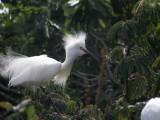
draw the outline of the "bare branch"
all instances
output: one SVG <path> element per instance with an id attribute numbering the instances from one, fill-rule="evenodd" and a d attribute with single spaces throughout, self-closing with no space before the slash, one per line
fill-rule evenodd
<path id="1" fill-rule="evenodd" d="M 102 83 L 103 81 L 103 76 L 104 76 L 106 72 L 105 71 L 106 59 L 105 55 L 106 57 L 106 54 L 107 48 L 105 47 L 101 49 L 101 53 L 103 57 L 104 56 L 104 58 L 102 60 L 100 67 L 100 75 L 98 76 L 100 76 L 98 81 L 98 85 L 96 91 L 95 103 L 97 110 L 98 113 L 98 107 L 100 102 L 100 98 L 103 85 Z"/>
<path id="2" fill-rule="evenodd" d="M 17 105 L 13 107 L 13 110 L 16 111 L 20 111 L 24 110 L 24 109 L 31 101 L 30 97 L 29 99 L 26 99 Z"/>
<path id="3" fill-rule="evenodd" d="M 86 78 L 86 79 L 90 81 L 94 81 L 98 80 L 99 77 L 94 75 L 91 75 L 83 74 L 76 72 L 75 72 L 71 73 L 71 74 L 82 79 L 84 79 L 85 76 Z M 94 78 L 87 78 L 87 76 L 94 76 Z"/>

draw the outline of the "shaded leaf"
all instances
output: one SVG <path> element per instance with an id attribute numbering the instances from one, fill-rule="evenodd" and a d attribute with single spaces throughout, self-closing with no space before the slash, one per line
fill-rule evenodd
<path id="1" fill-rule="evenodd" d="M 120 62 L 116 67 L 114 71 L 114 73 L 117 79 L 121 79 L 122 80 L 126 79 L 130 77 L 132 73 L 136 73 L 136 72 L 142 75 L 151 75 L 151 70 L 148 59 L 147 60 L 147 56 L 144 56 L 136 55 L 134 56 L 130 56 L 125 58 L 120 61 Z"/>
<path id="2" fill-rule="evenodd" d="M 148 81 L 146 77 L 142 75 L 137 74 L 133 74 L 129 79 L 129 89 L 128 93 L 130 101 L 131 100 L 135 100 L 140 98 L 145 94 L 146 94 L 147 91 Z"/>
<path id="3" fill-rule="evenodd" d="M 109 58 L 113 61 L 119 61 L 122 57 L 123 59 L 123 51 L 124 47 L 120 46 L 116 47 L 109 53 Z"/>
<path id="4" fill-rule="evenodd" d="M 13 108 L 13 107 L 10 103 L 6 102 L 0 102 L 0 107 L 4 108 L 8 110 L 12 110 Z"/>
<path id="5" fill-rule="evenodd" d="M 159 68 L 160 66 L 160 56 L 158 57 L 157 57 L 152 66 L 154 68 Z"/>
<path id="6" fill-rule="evenodd" d="M 27 115 L 28 118 L 26 119 L 31 120 L 39 120 L 38 116 L 36 115 L 34 106 L 31 106 L 27 107 L 25 111 L 26 111 Z"/>
<path id="7" fill-rule="evenodd" d="M 128 21 L 123 22 L 125 21 L 120 21 L 113 25 L 110 29 L 107 34 L 107 37 L 110 42 L 115 44 L 116 43 L 122 44 L 123 45 L 127 43 L 130 43 L 132 40 L 133 44 L 135 42 L 134 39 L 135 38 L 138 36 L 138 26 L 137 21 L 133 20 L 126 20 Z"/>
<path id="8" fill-rule="evenodd" d="M 4 8 L 3 4 L 0 4 L 0 9 L 3 10 Z"/>
<path id="9" fill-rule="evenodd" d="M 3 5 L 7 8 L 10 8 L 11 6 L 12 5 L 7 3 Z"/>

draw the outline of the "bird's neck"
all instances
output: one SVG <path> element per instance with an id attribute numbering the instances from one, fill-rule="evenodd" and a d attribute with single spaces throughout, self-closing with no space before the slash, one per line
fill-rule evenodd
<path id="1" fill-rule="evenodd" d="M 64 62 L 62 64 L 61 69 L 57 75 L 55 77 L 55 84 L 59 84 L 60 85 L 65 86 L 67 79 L 70 74 L 71 68 L 72 70 L 73 62 L 75 61 L 76 57 L 73 57 L 69 56 L 71 57 L 66 56 L 66 58 Z"/>
<path id="2" fill-rule="evenodd" d="M 62 69 L 65 70 L 69 70 L 70 71 L 72 67 L 75 60 L 75 58 L 69 58 L 67 56 L 65 60 L 62 64 Z"/>

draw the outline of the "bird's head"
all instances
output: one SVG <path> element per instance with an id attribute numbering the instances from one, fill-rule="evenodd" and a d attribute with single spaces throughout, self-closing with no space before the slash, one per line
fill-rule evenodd
<path id="1" fill-rule="evenodd" d="M 63 37 L 65 50 L 66 50 L 66 55 L 71 58 L 75 58 L 79 56 L 81 56 L 85 54 L 89 54 L 93 56 L 93 54 L 87 50 L 85 45 L 86 33 L 82 32 L 79 32 L 79 33 L 72 35 L 67 34 Z"/>

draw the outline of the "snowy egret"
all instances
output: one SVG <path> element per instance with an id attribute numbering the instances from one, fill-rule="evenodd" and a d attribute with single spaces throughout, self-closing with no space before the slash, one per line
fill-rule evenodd
<path id="1" fill-rule="evenodd" d="M 29 57 L 22 55 L 19 54 L 9 49 L 6 55 L 2 54 L 0 54 L 0 73 L 3 77 L 8 78 L 9 78 L 9 86 L 16 86 L 20 85 L 25 86 L 27 85 L 32 87 L 34 91 L 39 87 L 39 86 L 44 85 L 49 82 L 51 78 L 54 78 L 55 82 L 55 84 L 59 84 L 60 85 L 65 86 L 67 79 L 70 74 L 70 73 L 73 63 L 77 57 L 81 56 L 85 54 L 89 54 L 94 57 L 95 57 L 93 54 L 86 49 L 85 44 L 86 35 L 84 32 L 80 32 L 80 33 L 72 35 L 67 34 L 63 37 L 65 52 L 66 50 L 66 58 L 64 62 L 62 63 L 54 59 L 47 57 L 47 55 L 44 55 Z"/>
<path id="2" fill-rule="evenodd" d="M 156 97 L 158 98 L 154 98 L 150 99 L 143 109 L 141 113 L 141 120 L 160 120 L 160 98 Z"/>

